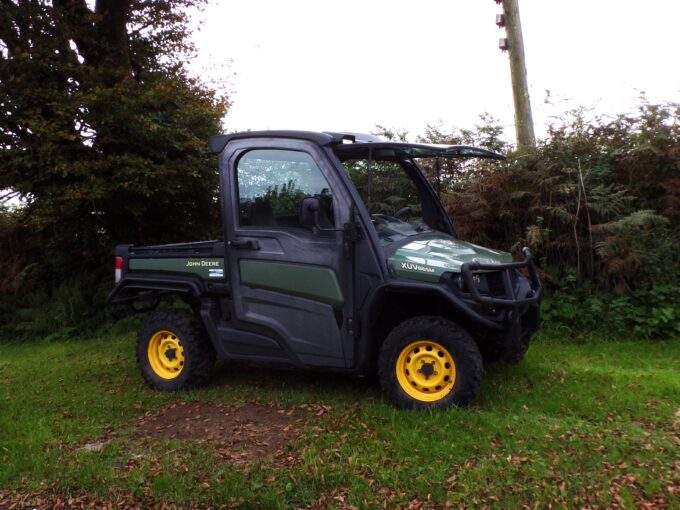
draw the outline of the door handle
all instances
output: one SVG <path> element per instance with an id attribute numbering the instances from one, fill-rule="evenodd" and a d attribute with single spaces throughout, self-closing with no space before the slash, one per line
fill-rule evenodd
<path id="1" fill-rule="evenodd" d="M 228 245 L 236 249 L 241 250 L 260 250 L 260 245 L 258 241 L 254 239 L 236 238 L 229 241 Z"/>

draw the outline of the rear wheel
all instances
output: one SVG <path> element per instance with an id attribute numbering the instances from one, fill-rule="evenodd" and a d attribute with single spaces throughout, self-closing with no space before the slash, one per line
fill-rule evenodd
<path id="1" fill-rule="evenodd" d="M 467 332 L 455 323 L 439 317 L 422 316 L 410 319 L 395 327 L 385 341 L 381 349 L 379 359 L 379 374 L 381 385 L 391 402 L 398 408 L 429 409 L 437 409 L 455 405 L 466 405 L 472 402 L 479 392 L 482 374 L 482 359 L 476 344 Z"/>
<path id="2" fill-rule="evenodd" d="M 137 339 L 136 353 L 138 366 L 144 380 L 155 389 L 171 391 L 194 387 L 205 383 L 210 377 L 215 361 L 215 353 L 200 324 L 191 314 L 180 311 L 169 311 L 152 314 L 140 330 Z"/>

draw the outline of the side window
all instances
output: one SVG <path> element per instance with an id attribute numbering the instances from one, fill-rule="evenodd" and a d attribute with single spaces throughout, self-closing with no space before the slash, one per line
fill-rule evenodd
<path id="1" fill-rule="evenodd" d="M 277 227 L 299 227 L 299 201 L 306 196 L 315 196 L 320 199 L 322 206 L 319 218 L 320 225 L 327 227 L 333 226 L 332 197 L 329 185 L 311 156 L 304 152 L 288 150 L 266 150 L 256 149 L 245 153 L 237 163 L 237 179 L 239 199 L 239 225 L 244 226 Z"/>

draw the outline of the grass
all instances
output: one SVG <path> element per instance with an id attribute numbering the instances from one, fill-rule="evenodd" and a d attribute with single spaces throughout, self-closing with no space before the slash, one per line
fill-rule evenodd
<path id="1" fill-rule="evenodd" d="M 471 408 L 429 413 L 396 411 L 385 402 L 375 381 L 351 379 L 335 375 L 272 371 L 222 365 L 213 383 L 204 389 L 178 394 L 157 393 L 144 386 L 136 371 L 131 333 L 88 340 L 0 345 L 0 488 L 8 499 L 29 496 L 44 503 L 67 497 L 114 503 L 135 502 L 144 506 L 174 504 L 180 507 L 214 505 L 250 508 L 387 507 L 491 506 L 501 508 L 532 507 L 638 507 L 645 504 L 680 508 L 680 342 L 591 342 L 576 344 L 541 338 L 533 344 L 524 362 L 516 367 L 488 366 L 479 399 Z M 205 443 L 153 438 L 142 440 L 133 435 L 137 418 L 177 400 L 222 403 L 274 402 L 287 407 L 321 403 L 330 409 L 308 423 L 299 439 L 290 445 L 293 464 L 284 466 L 266 460 L 245 466 L 225 463 Z M 100 451 L 85 451 L 78 447 L 103 437 L 112 438 Z"/>

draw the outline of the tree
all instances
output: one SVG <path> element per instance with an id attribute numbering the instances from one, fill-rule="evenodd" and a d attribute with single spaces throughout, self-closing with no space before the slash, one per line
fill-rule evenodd
<path id="1" fill-rule="evenodd" d="M 201 238 L 216 231 L 216 163 L 206 148 L 207 137 L 220 131 L 221 121 L 228 108 L 228 101 L 189 76 L 184 65 L 194 50 L 188 40 L 190 28 L 187 10 L 199 7 L 203 0 L 97 0 L 91 8 L 85 0 L 0 0 L 0 191 L 0 197 L 20 196 L 28 200 L 20 223 L 41 239 L 42 253 L 29 255 L 47 266 L 54 274 L 108 265 L 112 247 L 119 242 L 147 243 Z"/>

